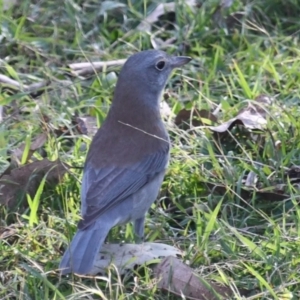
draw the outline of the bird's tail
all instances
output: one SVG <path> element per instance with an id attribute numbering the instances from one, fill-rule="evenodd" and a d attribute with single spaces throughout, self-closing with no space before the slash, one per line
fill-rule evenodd
<path id="1" fill-rule="evenodd" d="M 78 230 L 73 239 L 70 245 L 64 254 L 59 266 L 62 276 L 71 272 L 83 275 L 89 274 L 93 267 L 95 260 L 106 237 L 111 227 L 106 224 L 99 224 L 99 222 L 95 222 L 94 224 L 84 230 Z"/>

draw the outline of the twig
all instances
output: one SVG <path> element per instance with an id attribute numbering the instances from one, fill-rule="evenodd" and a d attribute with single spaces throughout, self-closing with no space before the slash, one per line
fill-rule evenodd
<path id="1" fill-rule="evenodd" d="M 3 118 L 3 106 L 0 106 L 0 124 L 2 122 Z"/>
<path id="2" fill-rule="evenodd" d="M 8 77 L 6 75 L 0 74 L 0 83 L 3 83 L 14 87 L 20 90 L 20 89 L 24 90 L 25 89 L 29 87 L 26 85 L 20 84 L 19 82 Z"/>
<path id="3" fill-rule="evenodd" d="M 7 76 L 2 74 L 0 74 L 0 83 L 2 83 L 9 86 L 7 87 L 13 87 L 13 90 L 17 89 L 18 91 L 27 92 L 33 96 L 33 97 L 36 96 L 37 91 L 46 86 L 50 84 L 50 82 L 49 80 L 45 80 L 29 85 L 24 84 L 17 82 L 19 81 L 14 80 Z M 0 119 L 1 121 L 1 117 Z"/>
<path id="4" fill-rule="evenodd" d="M 72 74 L 76 75 L 77 76 L 84 75 L 88 74 L 93 73 L 96 71 L 98 72 L 105 68 L 110 67 L 123 65 L 125 63 L 126 59 L 118 59 L 120 60 L 115 60 L 104 62 L 92 62 L 74 63 L 69 65 L 70 69 L 72 70 Z"/>
<path id="5" fill-rule="evenodd" d="M 25 91 L 31 93 L 35 93 L 39 90 L 49 85 L 50 84 L 50 80 L 42 80 L 44 81 L 39 81 L 41 82 L 34 83 L 30 85 L 25 88 Z"/>

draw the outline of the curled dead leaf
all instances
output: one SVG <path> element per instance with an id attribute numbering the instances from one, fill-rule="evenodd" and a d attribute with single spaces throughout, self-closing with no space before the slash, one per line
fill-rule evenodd
<path id="1" fill-rule="evenodd" d="M 154 275 L 158 282 L 158 287 L 163 290 L 170 292 L 179 296 L 184 296 L 188 299 L 201 300 L 205 300 L 209 299 L 211 300 L 228 299 L 233 296 L 233 292 L 230 287 L 222 286 L 212 282 L 210 282 L 200 277 L 200 275 L 196 274 L 194 270 L 185 264 L 175 257 L 169 256 L 164 259 L 160 264 L 155 267 L 154 271 Z M 249 292 L 241 289 L 239 294 L 245 294 Z"/>
<path id="2" fill-rule="evenodd" d="M 253 187 L 247 187 L 246 185 L 242 185 L 240 192 L 240 196 L 244 199 L 247 200 L 247 199 L 251 199 L 253 194 L 255 193 L 255 195 L 260 196 L 263 200 L 270 201 L 282 201 L 286 200 L 290 198 L 290 195 L 284 193 L 281 186 L 280 190 L 277 185 L 265 188 L 258 189 L 258 188 L 251 186 Z M 222 194 L 222 195 L 228 191 L 229 187 L 222 184 L 209 182 L 203 182 L 208 188 L 212 193 Z"/>
<path id="3" fill-rule="evenodd" d="M 206 125 L 209 123 L 213 123 L 217 121 L 217 117 L 214 114 L 207 110 L 203 109 L 199 110 L 195 108 L 191 110 L 183 109 L 179 111 L 175 119 L 175 124 L 179 127 L 185 130 L 186 130 L 192 127 L 198 127 L 196 126 Z"/>
<path id="4" fill-rule="evenodd" d="M 300 166 L 296 165 L 294 165 L 290 167 L 285 173 L 286 177 L 287 177 L 291 180 L 292 180 L 296 181 L 294 180 L 300 179 Z"/>
<path id="5" fill-rule="evenodd" d="M 254 129 L 263 130 L 267 123 L 266 117 L 267 115 L 267 108 L 272 104 L 272 99 L 268 96 L 264 95 L 260 95 L 254 100 L 249 102 L 247 107 L 240 110 L 237 116 L 220 125 L 216 126 L 211 126 L 209 127 L 212 131 L 220 133 L 227 132 L 225 131 L 230 130 L 236 125 L 242 125 L 248 129 Z"/>
<path id="6" fill-rule="evenodd" d="M 215 132 L 217 132 L 221 133 L 231 129 L 236 125 L 242 125 L 249 129 L 263 129 L 267 122 L 265 118 L 258 114 L 252 114 L 251 112 L 245 111 L 244 111 L 236 117 L 231 119 L 228 121 L 218 126 L 212 127 L 212 126 L 209 128 Z"/>
<path id="7" fill-rule="evenodd" d="M 35 138 L 30 145 L 30 150 L 29 148 L 28 154 L 26 158 L 26 162 L 29 160 L 35 151 L 43 146 L 47 140 L 47 135 L 46 133 L 42 133 Z M 25 147 L 25 143 L 22 143 L 18 148 L 13 150 L 11 154 L 11 158 L 19 164 L 22 158 Z"/>
<path id="8" fill-rule="evenodd" d="M 182 256 L 182 253 L 179 249 L 172 246 L 160 243 L 145 243 L 141 244 L 104 244 L 97 258 L 93 268 L 90 275 L 95 275 L 101 273 L 105 273 L 105 269 L 112 263 L 117 267 L 119 274 L 125 274 L 129 270 L 133 270 L 135 266 L 150 263 L 157 259 L 169 256 Z"/>
<path id="9" fill-rule="evenodd" d="M 87 135 L 91 137 L 94 136 L 98 129 L 97 124 L 96 118 L 91 116 L 83 116 L 85 117 L 74 116 L 72 119 L 72 124 L 76 127 L 77 131 L 81 134 Z"/>
<path id="10" fill-rule="evenodd" d="M 46 180 L 48 184 L 55 185 L 58 183 L 67 171 L 69 167 L 68 165 L 64 164 L 58 160 L 53 162 L 46 159 L 36 161 L 23 166 L 19 168 L 13 169 L 9 174 L 5 175 L 0 178 L 0 204 L 6 205 L 10 208 L 14 208 L 26 198 L 26 192 L 32 197 L 34 196 L 44 176 L 47 174 L 47 178 Z"/>

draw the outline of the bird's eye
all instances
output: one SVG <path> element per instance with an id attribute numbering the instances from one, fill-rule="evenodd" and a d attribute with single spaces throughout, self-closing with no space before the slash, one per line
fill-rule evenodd
<path id="1" fill-rule="evenodd" d="M 156 69 L 160 71 L 164 69 L 165 65 L 166 64 L 164 60 L 160 60 L 162 61 L 158 61 L 155 66 L 156 68 Z"/>

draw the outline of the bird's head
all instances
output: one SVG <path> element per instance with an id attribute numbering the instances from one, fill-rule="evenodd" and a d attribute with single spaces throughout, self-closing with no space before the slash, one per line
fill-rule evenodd
<path id="1" fill-rule="evenodd" d="M 180 67 L 188 63 L 191 59 L 190 57 L 182 56 L 171 56 L 162 51 L 156 50 L 148 50 L 146 51 L 142 51 L 135 54 L 128 58 L 120 73 L 116 89 L 118 96 L 122 95 L 132 98 L 136 95 L 139 99 L 141 94 L 146 102 L 148 98 L 155 100 L 159 98 L 167 82 L 169 76 L 173 69 Z"/>

